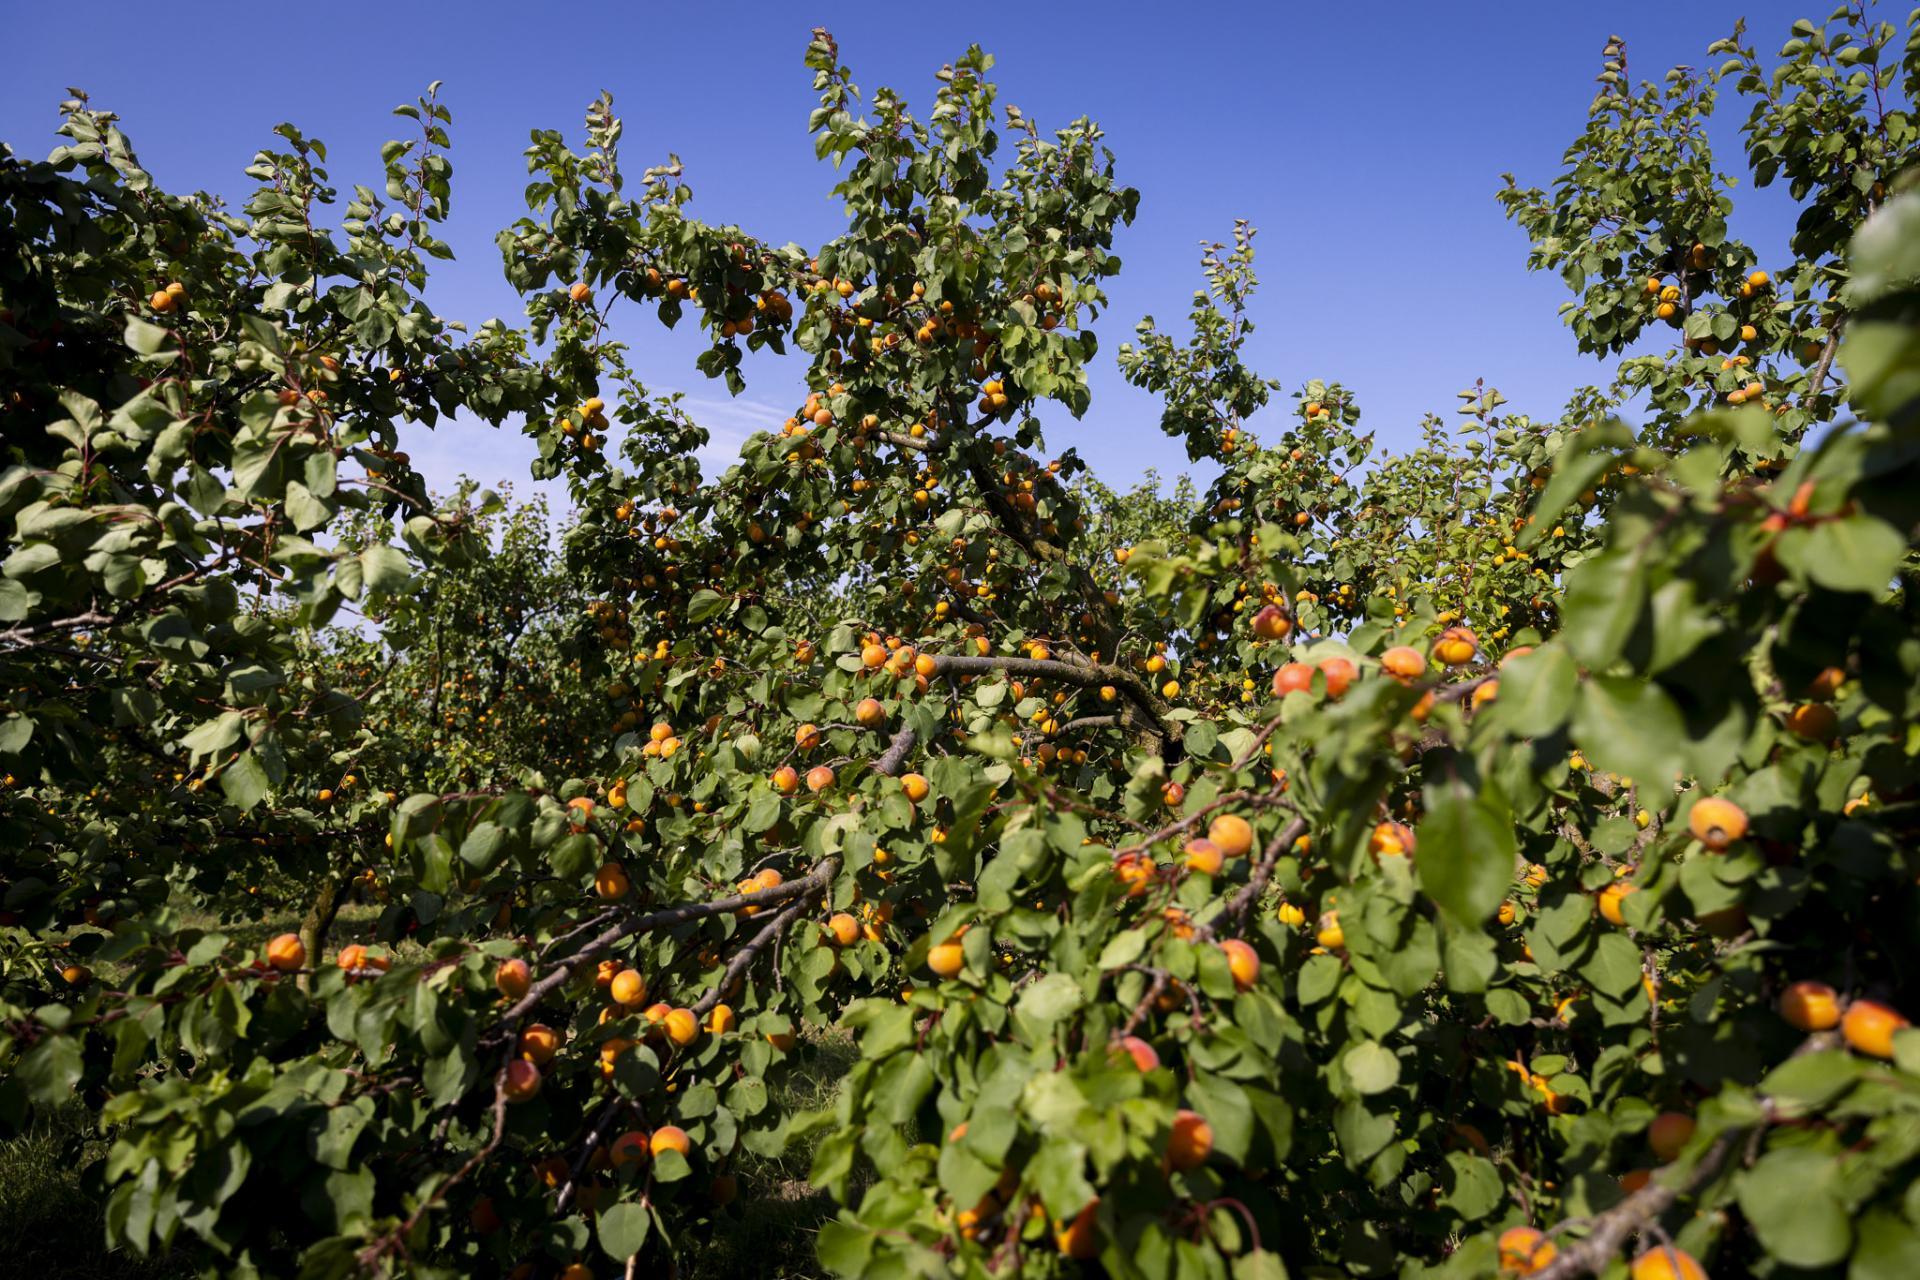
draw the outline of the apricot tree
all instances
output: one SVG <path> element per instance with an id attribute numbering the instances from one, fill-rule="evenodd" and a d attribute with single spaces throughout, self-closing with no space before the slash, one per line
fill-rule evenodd
<path id="1" fill-rule="evenodd" d="M 1585 350 L 1628 354 L 1616 382 L 1537 422 L 1480 382 L 1404 456 L 1379 452 L 1347 387 L 1314 378 L 1292 395 L 1244 363 L 1256 286 L 1252 227 L 1205 249 L 1186 336 L 1142 322 L 1120 368 L 1164 401 L 1163 430 L 1219 473 L 1191 503 L 1105 488 L 1042 425 L 1082 414 L 1116 238 L 1138 206 L 1090 120 L 1049 133 L 998 96 L 977 48 L 941 71 L 924 118 L 888 89 L 864 107 L 829 34 L 810 41 L 816 151 L 837 163 L 847 231 L 809 251 L 699 220 L 677 159 L 629 174 L 610 99 L 588 108 L 584 144 L 533 134 L 527 214 L 498 237 L 527 325 L 452 326 L 418 300 L 449 202 L 448 110 L 429 92 L 334 231 L 325 146 L 284 125 L 242 215 L 157 191 L 111 118 L 77 99 L 50 160 L 0 166 L 6 439 L 0 657 L 6 679 L 0 1118 L 85 1100 L 110 1138 L 108 1233 L 141 1253 L 191 1239 L 233 1273 L 587 1275 L 683 1260 L 740 1195 L 740 1160 L 803 1146 L 840 1212 L 818 1235 L 820 1263 L 838 1274 L 1391 1275 L 1689 1276 L 1848 1266 L 1857 1276 L 1906 1275 L 1919 1244 L 1915 961 L 1913 555 L 1920 206 L 1894 28 L 1847 9 L 1766 64 L 1735 33 L 1723 69 L 1635 88 L 1615 39 L 1588 125 L 1551 195 L 1508 187 L 1506 208 L 1575 291 L 1571 327 Z M 521 424 L 577 509 L 553 565 L 465 493 L 436 502 L 399 446 L 450 412 Z M 635 307 L 706 335 L 698 368 L 740 390 L 754 350 L 805 364 L 792 412 L 709 479 L 685 405 L 636 381 L 622 335 Z M 332 948 L 311 928 L 247 947 L 182 908 L 219 905 L 264 861 L 314 888 L 364 868 L 388 896 L 377 943 Z M 1746 136 L 1757 179 L 1785 174 L 1808 211 L 1782 264 L 1728 239 L 1702 124 L 1726 76 L 1755 101 Z M 850 1034 L 859 1057 L 824 1112 L 781 1107 L 780 1078 L 826 1034 Z M 351 603 L 407 661 L 383 715 L 352 637 L 321 634 Z M 483 690 L 444 707 L 448 626 Z M 395 778 L 340 800 L 339 765 L 359 751 Z M 557 619 L 523 668 L 514 648 L 543 594 Z M 1683 340 L 1660 356 L 1631 345 L 1664 318 Z"/>

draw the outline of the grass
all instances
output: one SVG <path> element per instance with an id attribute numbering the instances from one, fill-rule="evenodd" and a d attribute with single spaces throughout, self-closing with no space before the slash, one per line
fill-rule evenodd
<path id="1" fill-rule="evenodd" d="M 77 1106 L 39 1121 L 21 1134 L 0 1142 L 0 1274 L 72 1278 L 76 1280 L 165 1280 L 197 1274 L 192 1259 L 182 1250 L 167 1258 L 148 1260 L 107 1247 L 104 1224 L 105 1198 L 98 1181 L 98 1169 L 109 1144 L 92 1129 L 87 1115 Z"/>
<path id="2" fill-rule="evenodd" d="M 110 1143 L 92 1128 L 90 1116 L 77 1105 L 0 1142 L 0 1274 L 95 1280 L 166 1280 L 195 1275 L 207 1259 L 185 1245 L 166 1257 L 147 1260 L 107 1248 L 104 1218 L 106 1197 L 99 1183 L 99 1167 Z M 685 1280 L 744 1280 L 748 1277 L 799 1280 L 823 1275 L 814 1255 L 813 1237 L 836 1210 L 831 1198 L 807 1184 L 814 1146 L 808 1142 L 772 1160 L 743 1152 L 735 1162 L 740 1198 L 717 1218 L 710 1237 L 686 1248 Z M 851 1036 L 844 1029 L 806 1029 L 802 1054 L 774 1090 L 774 1105 L 785 1113 L 826 1107 L 858 1055 Z M 224 933 L 239 943 L 258 948 L 272 935 L 297 927 L 298 908 L 288 904 L 289 918 L 242 922 L 195 918 L 192 926 Z M 329 948 L 353 941 L 371 942 L 380 907 L 348 903 L 329 934 Z"/>

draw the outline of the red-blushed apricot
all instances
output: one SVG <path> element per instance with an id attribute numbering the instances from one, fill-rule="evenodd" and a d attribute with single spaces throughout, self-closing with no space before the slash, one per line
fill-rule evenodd
<path id="1" fill-rule="evenodd" d="M 1115 1051 L 1126 1055 L 1142 1074 L 1150 1072 L 1160 1067 L 1160 1060 L 1156 1050 L 1149 1042 L 1137 1036 L 1128 1035 L 1115 1042 Z"/>
<path id="2" fill-rule="evenodd" d="M 809 792 L 816 794 L 831 787 L 835 781 L 835 772 L 827 765 L 817 765 L 810 769 L 804 779 Z"/>
<path id="3" fill-rule="evenodd" d="M 274 969 L 281 972 L 289 972 L 301 969 L 306 965 L 307 954 L 305 945 L 297 933 L 283 933 L 270 940 L 266 948 L 267 963 Z"/>
<path id="4" fill-rule="evenodd" d="M 1235 814 L 1220 814 L 1213 818 L 1209 825 L 1207 839 L 1217 847 L 1225 858 L 1237 858 L 1249 854 L 1253 844 L 1253 829 L 1247 820 Z"/>
<path id="5" fill-rule="evenodd" d="M 1661 1245 L 1650 1249 L 1637 1256 L 1630 1265 L 1630 1280 L 1708 1280 L 1707 1273 L 1692 1256 L 1675 1246 Z"/>
<path id="6" fill-rule="evenodd" d="M 1209 839 L 1197 838 L 1187 842 L 1184 848 L 1185 864 L 1189 870 L 1208 875 L 1218 875 L 1224 864 L 1224 857 L 1219 846 Z"/>
<path id="7" fill-rule="evenodd" d="M 530 970 L 524 959 L 510 958 L 497 965 L 494 979 L 496 987 L 502 995 L 511 1000 L 516 1000 L 525 995 L 529 989 L 531 978 Z"/>
<path id="8" fill-rule="evenodd" d="M 1530 1275 L 1543 1269 L 1555 1259 L 1558 1249 L 1542 1232 L 1532 1227 L 1518 1226 L 1506 1230 L 1499 1237 L 1497 1243 L 1498 1266 L 1501 1274 L 1519 1276 Z"/>
<path id="9" fill-rule="evenodd" d="M 649 1137 L 645 1131 L 633 1130 L 621 1134 L 609 1145 L 609 1157 L 613 1166 L 617 1168 L 645 1161 L 651 1155 Z"/>
<path id="10" fill-rule="evenodd" d="M 1128 852 L 1115 857 L 1113 865 L 1115 877 L 1124 887 L 1128 897 L 1141 897 L 1147 892 L 1156 874 L 1152 860 L 1137 852 Z"/>
<path id="11" fill-rule="evenodd" d="M 1678 1112 L 1663 1112 L 1651 1122 L 1647 1131 L 1648 1146 L 1661 1162 L 1671 1162 L 1686 1145 L 1695 1131 L 1696 1123 L 1691 1116 Z"/>
<path id="12" fill-rule="evenodd" d="M 1284 696 L 1290 692 L 1310 691 L 1312 683 L 1314 669 L 1305 663 L 1291 662 L 1279 668 L 1273 677 L 1272 688 L 1274 696 Z"/>
<path id="13" fill-rule="evenodd" d="M 1344 657 L 1330 657 L 1320 662 L 1317 667 L 1325 681 L 1328 698 L 1336 699 L 1341 698 L 1351 685 L 1357 674 L 1354 664 Z"/>
<path id="14" fill-rule="evenodd" d="M 822 740 L 822 734 L 817 725 L 810 723 L 804 723 L 796 728 L 795 735 L 796 746 L 801 750 L 811 750 L 817 748 Z"/>
<path id="15" fill-rule="evenodd" d="M 1410 680 L 1425 674 L 1428 664 L 1426 657 L 1418 650 L 1410 646 L 1396 646 L 1387 650 L 1381 657 L 1382 668 L 1397 679 Z"/>
<path id="16" fill-rule="evenodd" d="M 516 1103 L 530 1099 L 539 1092 L 542 1078 L 539 1067 L 525 1058 L 514 1058 L 507 1066 L 504 1093 L 508 1101 Z"/>
<path id="17" fill-rule="evenodd" d="M 1167 1158 L 1170 1168 L 1179 1171 L 1191 1170 L 1204 1163 L 1210 1155 L 1215 1137 L 1211 1125 L 1198 1113 L 1184 1108 L 1175 1114 L 1168 1144 Z"/>
<path id="18" fill-rule="evenodd" d="M 869 697 L 861 700 L 855 707 L 854 714 L 856 722 L 863 727 L 871 729 L 879 726 L 885 719 L 885 706 L 876 699 Z"/>
<path id="19" fill-rule="evenodd" d="M 1257 611 L 1252 620 L 1252 628 L 1257 637 L 1268 640 L 1284 639 L 1292 631 L 1293 623 L 1287 612 L 1275 604 L 1270 604 Z"/>
<path id="20" fill-rule="evenodd" d="M 1748 818 L 1743 809 L 1721 797 L 1708 796 L 1696 801 L 1689 814 L 1688 825 L 1692 834 L 1709 849 L 1716 852 L 1721 851 L 1743 838 L 1748 828 Z"/>
<path id="21" fill-rule="evenodd" d="M 781 765 L 770 775 L 770 783 L 779 794 L 789 796 L 796 794 L 800 785 L 800 774 L 791 766 Z"/>
<path id="22" fill-rule="evenodd" d="M 1848 1006 L 1841 1020 L 1841 1031 L 1848 1044 L 1858 1052 L 1882 1059 L 1890 1059 L 1893 1055 L 1892 1041 L 1895 1033 L 1909 1025 L 1908 1019 L 1887 1005 L 1869 1000 L 1854 1000 Z"/>
<path id="23" fill-rule="evenodd" d="M 1162 799 L 1167 808 L 1176 809 L 1184 802 L 1186 791 L 1184 785 L 1178 782 L 1170 781 L 1162 786 Z"/>
<path id="24" fill-rule="evenodd" d="M 1228 965 L 1237 989 L 1241 991 L 1249 990 L 1257 980 L 1260 969 L 1259 955 L 1250 944 L 1240 939 L 1228 939 L 1217 944 L 1228 959 Z"/>
<path id="25" fill-rule="evenodd" d="M 1653 1170 L 1648 1169 L 1635 1169 L 1627 1172 L 1619 1177 L 1618 1182 L 1621 1189 L 1624 1193 L 1630 1195 L 1646 1187 L 1650 1183 Z"/>
<path id="26" fill-rule="evenodd" d="M 1409 855 L 1417 848 L 1417 840 L 1412 829 L 1398 822 L 1384 821 L 1376 825 L 1369 838 L 1369 851 L 1375 855 Z"/>
<path id="27" fill-rule="evenodd" d="M 1837 992 L 1830 986 L 1822 982 L 1803 980 L 1790 984 L 1779 998 L 1778 1007 L 1781 1017 L 1797 1029 L 1809 1033 L 1831 1029 L 1841 1022 L 1841 1014 Z"/>

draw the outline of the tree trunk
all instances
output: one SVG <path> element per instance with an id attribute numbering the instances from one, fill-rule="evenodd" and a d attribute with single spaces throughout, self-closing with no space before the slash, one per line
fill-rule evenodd
<path id="1" fill-rule="evenodd" d="M 299 936 L 305 948 L 310 969 L 318 967 L 327 935 L 341 905 L 345 883 L 338 871 L 329 871 L 322 881 L 315 896 L 299 928 Z M 303 972 L 297 981 L 302 992 L 310 989 L 311 975 Z"/>

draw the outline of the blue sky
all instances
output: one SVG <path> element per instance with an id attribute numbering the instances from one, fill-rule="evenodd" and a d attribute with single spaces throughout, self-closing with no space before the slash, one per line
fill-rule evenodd
<path id="1" fill-rule="evenodd" d="M 336 185 L 378 184 L 378 144 L 412 127 L 389 112 L 437 78 L 454 116 L 453 264 L 440 264 L 429 297 L 443 316 L 521 319 L 491 239 L 521 212 L 528 130 L 558 127 L 577 140 L 584 105 L 604 87 L 627 123 L 622 155 L 634 171 L 674 150 L 685 160 L 696 214 L 780 242 L 819 243 L 841 227 L 831 166 L 814 160 L 804 123 L 814 100 L 801 60 L 810 27 L 829 26 L 863 90 L 889 84 L 924 110 L 936 68 L 976 41 L 996 56 L 1001 96 L 1049 129 L 1085 113 L 1103 124 L 1124 181 L 1142 190 L 1140 217 L 1116 245 L 1126 267 L 1111 289 L 1090 413 L 1078 423 L 1058 408 L 1043 415 L 1051 448 L 1076 447 L 1110 483 L 1184 469 L 1183 451 L 1157 431 L 1157 403 L 1121 382 L 1111 356 L 1145 312 L 1177 326 L 1198 281 L 1198 241 L 1226 237 L 1236 216 L 1261 227 L 1253 367 L 1292 388 L 1311 376 L 1344 381 L 1389 448 L 1414 443 L 1423 411 L 1451 412 L 1454 392 L 1482 377 L 1508 394 L 1512 409 L 1551 418 L 1574 385 L 1605 379 L 1606 366 L 1577 357 L 1555 311 L 1565 294 L 1557 279 L 1525 272 L 1526 241 L 1493 200 L 1503 170 L 1545 186 L 1583 121 L 1606 36 L 1624 35 L 1636 80 L 1692 63 L 1743 14 L 1763 54 L 1778 50 L 1798 4 L 1693 2 L 1260 5 L 989 2 L 935 6 L 755 4 L 494 4 L 298 7 L 99 2 L 80 13 L 54 4 L 9 5 L 10 75 L 0 82 L 0 135 L 25 157 L 47 153 L 66 85 L 119 113 L 145 164 L 169 189 L 244 194 L 243 166 L 283 119 L 328 142 Z M 651 388 L 684 391 L 715 436 L 710 460 L 728 458 L 747 431 L 790 413 L 803 365 L 766 356 L 748 364 L 748 392 L 736 400 L 691 367 L 696 345 L 631 310 L 622 329 Z M 531 450 L 517 432 L 456 423 L 410 447 L 437 486 L 459 473 L 523 483 Z M 1782 259 L 1792 215 L 1781 192 L 1744 192 L 1735 223 L 1768 264 Z M 1715 132 L 1724 169 L 1741 172 L 1737 128 L 1746 108 L 1728 93 Z"/>

